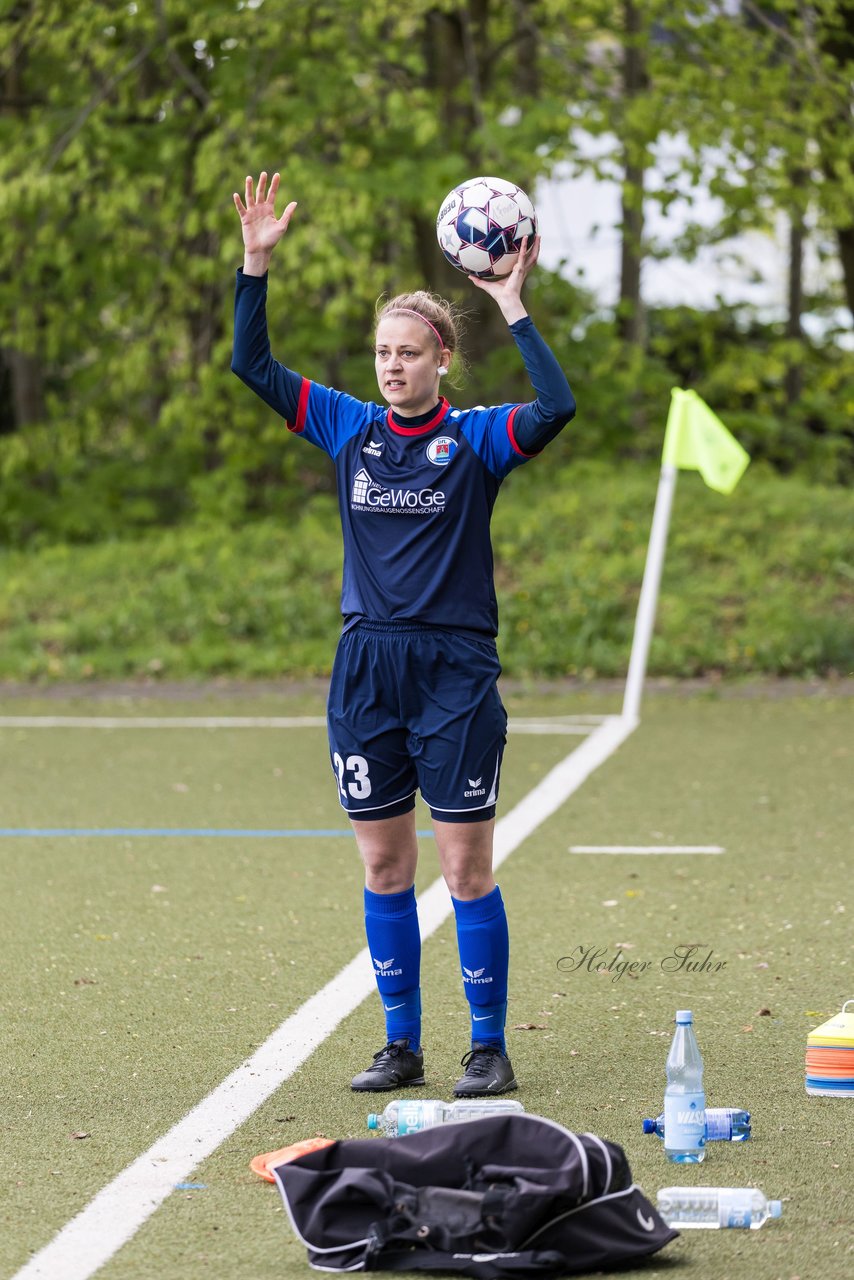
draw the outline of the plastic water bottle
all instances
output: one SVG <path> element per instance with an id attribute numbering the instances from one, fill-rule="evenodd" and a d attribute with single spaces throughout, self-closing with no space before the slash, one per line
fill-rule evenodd
<path id="1" fill-rule="evenodd" d="M 524 1106 L 518 1101 L 506 1099 L 462 1099 L 449 1104 L 441 1100 L 419 1099 L 390 1101 L 382 1113 L 370 1113 L 367 1118 L 367 1127 L 372 1130 L 378 1130 L 388 1137 L 401 1136 L 446 1123 L 456 1123 L 504 1113 L 524 1113 Z"/>
<path id="2" fill-rule="evenodd" d="M 780 1200 L 768 1200 L 760 1190 L 749 1188 L 698 1187 L 670 1187 L 658 1190 L 657 1205 L 659 1212 L 669 1226 L 683 1228 L 741 1228 L 758 1229 L 771 1218 L 779 1218 L 783 1212 Z"/>
<path id="3" fill-rule="evenodd" d="M 680 1163 L 700 1163 L 705 1157 L 705 1097 L 702 1084 L 703 1064 L 693 1028 L 693 1016 L 690 1010 L 679 1010 L 676 1015 L 676 1029 L 666 1062 L 665 1116 L 664 1151 L 670 1161 Z"/>
<path id="4" fill-rule="evenodd" d="M 705 1138 L 707 1142 L 716 1140 L 738 1142 L 743 1142 L 751 1138 L 751 1117 L 749 1112 L 735 1108 L 707 1108 L 705 1110 Z M 644 1134 L 654 1134 L 663 1139 L 665 1132 L 665 1117 L 663 1112 L 655 1119 L 644 1119 L 642 1123 Z"/>

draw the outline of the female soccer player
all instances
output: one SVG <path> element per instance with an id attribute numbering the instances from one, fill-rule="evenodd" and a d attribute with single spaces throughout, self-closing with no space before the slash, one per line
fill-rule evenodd
<path id="1" fill-rule="evenodd" d="M 297 204 L 274 215 L 280 174 L 261 173 L 256 191 L 251 176 L 234 202 L 241 220 L 245 257 L 237 277 L 233 371 L 287 421 L 290 430 L 327 452 L 335 464 L 344 543 L 342 606 L 344 625 L 332 671 L 327 710 L 331 762 L 342 806 L 352 822 L 366 874 L 364 900 L 366 934 L 385 1015 L 386 1045 L 351 1083 L 356 1091 L 385 1091 L 425 1083 L 421 1044 L 420 941 L 414 885 L 418 851 L 414 810 L 417 788 L 430 809 L 441 870 L 452 897 L 464 988 L 471 1014 L 471 1048 L 460 1061 L 466 1071 L 453 1090 L 457 1096 L 497 1095 L 518 1087 L 505 1044 L 509 951 L 506 911 L 492 871 L 494 821 L 507 719 L 498 691 L 497 614 L 489 525 L 500 483 L 513 469 L 539 452 L 575 414 L 575 401 L 564 375 L 520 301 L 522 286 L 538 257 L 539 239 L 524 247 L 510 276 L 492 282 L 471 280 L 497 302 L 522 357 L 537 397 L 528 404 L 459 410 L 440 395 L 440 384 L 459 345 L 450 305 L 422 291 L 396 297 L 380 309 L 375 334 L 375 373 L 386 408 L 310 382 L 271 356 L 265 313 L 267 273 L 272 251 L 286 231 Z"/>

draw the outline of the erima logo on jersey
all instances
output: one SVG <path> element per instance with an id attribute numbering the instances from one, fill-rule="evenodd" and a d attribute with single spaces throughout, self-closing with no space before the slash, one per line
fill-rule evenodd
<path id="1" fill-rule="evenodd" d="M 475 970 L 471 970 L 462 965 L 464 977 L 463 981 L 472 984 L 485 984 L 490 983 L 494 980 L 491 976 L 483 977 L 485 971 L 485 967 Z"/>
<path id="2" fill-rule="evenodd" d="M 376 482 L 363 467 L 354 476 L 352 491 L 352 506 L 365 510 L 410 514 L 430 514 L 436 511 L 444 510 L 446 498 L 444 492 L 427 487 L 418 489 L 389 488 Z"/>
<path id="3" fill-rule="evenodd" d="M 481 786 L 482 781 L 482 777 L 475 780 L 469 778 L 468 780 L 470 789 L 464 791 L 464 797 L 471 798 L 481 796 L 486 794 L 486 789 Z"/>
<path id="4" fill-rule="evenodd" d="M 363 453 L 378 457 L 382 456 L 383 441 L 378 441 L 370 440 L 369 443 L 362 448 L 362 453 Z"/>
<path id="5" fill-rule="evenodd" d="M 427 445 L 426 454 L 429 461 L 436 466 L 447 466 L 457 448 L 457 441 L 450 437 L 444 436 L 438 436 Z"/>
<path id="6" fill-rule="evenodd" d="M 375 976 L 379 978 L 383 977 L 398 976 L 403 972 L 402 968 L 392 968 L 394 961 L 394 957 L 384 961 L 373 958 L 373 962 L 375 966 Z"/>

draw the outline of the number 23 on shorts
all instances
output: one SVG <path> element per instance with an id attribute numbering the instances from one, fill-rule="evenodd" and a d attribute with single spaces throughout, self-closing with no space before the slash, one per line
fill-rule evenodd
<path id="1" fill-rule="evenodd" d="M 345 800 L 348 794 L 355 799 L 367 799 L 371 794 L 371 784 L 368 774 L 368 763 L 364 757 L 359 755 L 348 755 L 345 761 L 337 751 L 332 757 L 335 770 L 337 774 L 339 789 Z"/>

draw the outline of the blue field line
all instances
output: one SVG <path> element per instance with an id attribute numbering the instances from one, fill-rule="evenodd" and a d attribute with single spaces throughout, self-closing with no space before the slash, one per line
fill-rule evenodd
<path id="1" fill-rule="evenodd" d="M 346 829 L 262 829 L 174 828 L 57 828 L 11 827 L 0 829 L 0 838 L 49 837 L 98 837 L 241 838 L 277 839 L 282 838 L 353 838 L 353 831 Z M 434 835 L 431 830 L 417 831 L 418 836 L 426 837 Z"/>

